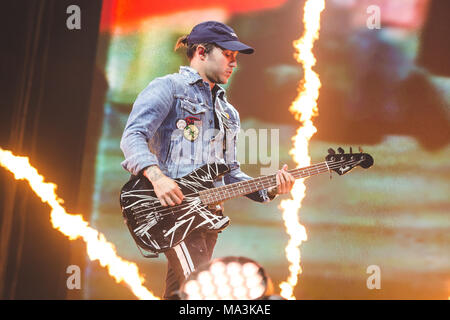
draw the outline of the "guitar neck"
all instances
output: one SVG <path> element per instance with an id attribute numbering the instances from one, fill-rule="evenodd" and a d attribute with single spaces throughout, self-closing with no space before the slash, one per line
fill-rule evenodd
<path id="1" fill-rule="evenodd" d="M 200 198 L 204 204 L 213 204 L 228 200 L 272 187 L 277 185 L 276 180 L 276 174 L 273 175 L 263 176 L 249 180 L 239 182 L 201 191 L 199 192 Z M 293 169 L 287 171 L 293 175 L 295 179 L 305 178 L 311 176 L 331 171 L 327 162 L 327 161 L 302 168 Z"/>

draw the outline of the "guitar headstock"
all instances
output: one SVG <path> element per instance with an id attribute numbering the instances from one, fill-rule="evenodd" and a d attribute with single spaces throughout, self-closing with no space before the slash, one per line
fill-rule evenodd
<path id="1" fill-rule="evenodd" d="M 328 150 L 328 154 L 325 159 L 330 170 L 336 171 L 339 175 L 343 175 L 355 167 L 360 166 L 365 169 L 373 165 L 374 161 L 371 155 L 364 153 L 360 147 L 359 149 L 359 153 L 353 153 L 350 146 L 350 153 L 346 153 L 340 146 L 337 153 L 334 149 L 330 148 Z"/>

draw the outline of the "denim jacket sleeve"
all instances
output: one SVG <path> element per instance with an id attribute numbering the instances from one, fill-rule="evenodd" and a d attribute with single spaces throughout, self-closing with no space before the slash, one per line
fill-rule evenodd
<path id="1" fill-rule="evenodd" d="M 232 149 L 226 152 L 227 162 L 230 167 L 230 172 L 224 176 L 224 183 L 227 184 L 253 179 L 253 178 L 241 171 L 240 165 L 237 159 L 237 132 L 232 140 L 231 144 L 226 147 Z M 261 202 L 268 202 L 274 199 L 276 197 L 269 197 L 267 189 L 263 189 L 246 195 L 246 197 L 254 201 Z M 240 127 L 240 121 L 238 113 L 237 115 L 237 119 Z"/>
<path id="2" fill-rule="evenodd" d="M 227 174 L 224 176 L 224 180 L 225 184 L 229 184 L 237 182 L 242 181 L 253 179 L 253 178 L 242 172 L 240 168 L 239 164 L 237 161 L 232 165 L 231 166 L 231 171 Z M 254 201 L 261 202 L 268 202 L 274 199 L 276 197 L 269 197 L 268 194 L 267 189 L 264 189 L 259 191 L 248 194 L 245 196 Z"/>
<path id="3" fill-rule="evenodd" d="M 135 175 L 145 168 L 151 165 L 159 165 L 157 157 L 149 149 L 148 142 L 153 136 L 163 121 L 167 116 L 173 104 L 173 85 L 169 77 L 155 78 L 138 96 L 133 106 L 124 130 L 120 143 L 120 147 L 124 154 L 125 159 L 121 164 L 124 169 Z"/>

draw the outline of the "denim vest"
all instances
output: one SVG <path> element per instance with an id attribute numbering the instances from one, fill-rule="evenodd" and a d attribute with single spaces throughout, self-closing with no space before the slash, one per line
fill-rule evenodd
<path id="1" fill-rule="evenodd" d="M 226 100 L 224 88 L 218 87 L 214 109 L 210 87 L 193 68 L 182 66 L 179 72 L 154 79 L 138 96 L 134 104 L 125 127 L 120 144 L 125 159 L 121 164 L 124 169 L 135 175 L 139 174 L 142 170 L 151 165 L 157 165 L 164 174 L 172 178 L 179 178 L 191 172 L 195 169 L 207 163 L 219 162 L 228 164 L 231 169 L 218 184 L 228 184 L 252 178 L 242 172 L 236 157 L 236 142 L 240 127 L 239 112 Z M 270 201 L 266 189 L 246 196 L 255 201 L 264 202 Z M 220 130 L 215 129 L 214 112 L 216 112 L 219 123 Z"/>

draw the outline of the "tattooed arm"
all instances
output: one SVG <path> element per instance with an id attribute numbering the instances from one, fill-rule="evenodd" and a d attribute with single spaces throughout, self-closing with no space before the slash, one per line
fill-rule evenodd
<path id="1" fill-rule="evenodd" d="M 181 204 L 184 197 L 177 183 L 172 179 L 163 174 L 157 165 L 152 165 L 143 170 L 143 175 L 152 183 L 155 192 L 162 205 L 165 206 L 169 205 L 172 206 L 176 204 Z"/>

